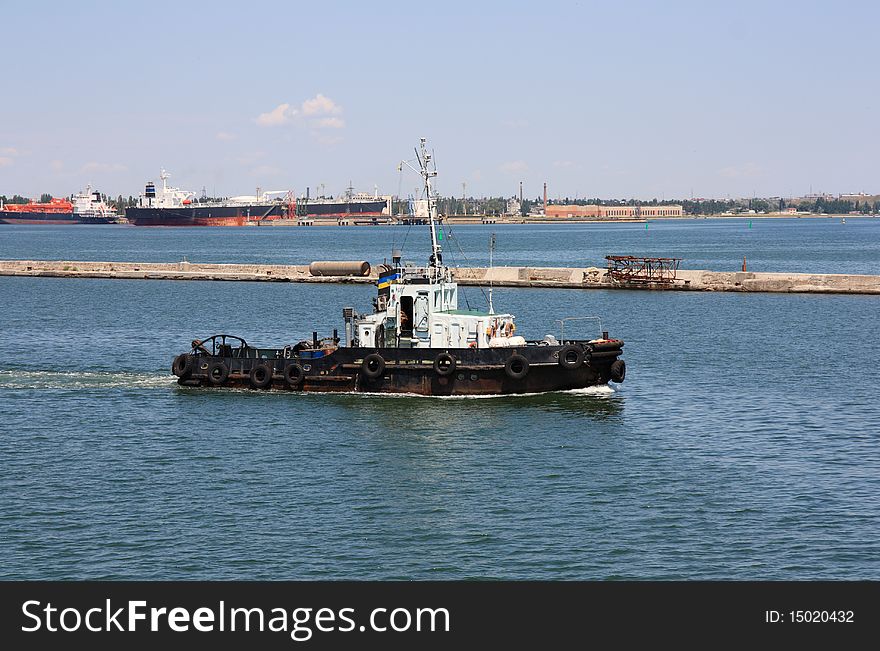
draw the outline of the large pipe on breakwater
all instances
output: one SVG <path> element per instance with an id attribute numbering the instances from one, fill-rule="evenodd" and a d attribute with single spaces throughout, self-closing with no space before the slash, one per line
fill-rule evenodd
<path id="1" fill-rule="evenodd" d="M 880 294 L 880 275 L 736 272 L 721 272 L 701 270 L 678 270 L 675 281 L 668 284 L 628 284 L 615 281 L 602 268 L 510 267 L 454 268 L 453 278 L 461 285 L 507 287 L 536 287 L 574 289 L 621 289 L 797 293 Z M 186 262 L 166 263 L 0 260 L 0 275 L 81 278 L 184 280 L 270 281 L 291 282 L 372 283 L 376 282 L 376 275 L 313 275 L 307 265 L 203 264 Z M 354 269 L 363 273 L 363 262 Z"/>
<path id="2" fill-rule="evenodd" d="M 369 263 L 365 261 L 313 261 L 309 266 L 309 271 L 312 276 L 369 276 L 371 268 Z"/>

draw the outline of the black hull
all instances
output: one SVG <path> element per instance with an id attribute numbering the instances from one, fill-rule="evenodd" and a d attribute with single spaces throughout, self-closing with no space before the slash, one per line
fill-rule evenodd
<path id="1" fill-rule="evenodd" d="M 0 211 L 0 223 L 7 224 L 53 225 L 104 224 L 115 223 L 115 217 L 84 216 L 76 213 L 56 213 L 36 212 Z"/>
<path id="2" fill-rule="evenodd" d="M 10 211 L 4 210 L 0 212 L 0 223 L 9 224 L 54 225 L 75 225 L 80 223 L 78 217 L 73 213 L 58 213 L 40 212 L 34 211 L 30 212 Z"/>
<path id="3" fill-rule="evenodd" d="M 352 217 L 381 217 L 388 204 L 385 200 L 375 200 L 373 201 L 364 201 L 317 203 L 311 204 L 306 201 L 302 201 L 297 204 L 297 215 L 303 217 L 335 217 L 339 218 Z"/>
<path id="4" fill-rule="evenodd" d="M 411 349 L 339 348 L 322 357 L 309 357 L 320 352 L 306 351 L 285 355 L 285 350 L 259 349 L 236 350 L 224 355 L 190 354 L 190 369 L 180 375 L 178 383 L 183 386 L 219 388 L 224 387 L 322 392 L 351 392 L 413 394 L 433 396 L 521 394 L 577 389 L 606 384 L 611 380 L 622 381 L 622 361 L 611 369 L 621 352 L 622 342 L 611 341 L 601 344 L 578 342 L 586 351 L 583 363 L 574 368 L 566 368 L 559 361 L 560 346 L 526 346 L 517 348 L 461 349 Z M 450 374 L 443 374 L 435 368 L 434 361 L 441 353 L 455 357 L 455 367 Z M 381 355 L 385 369 L 375 377 L 370 377 L 364 360 L 370 355 Z M 526 372 L 520 377 L 509 368 L 512 356 L 520 356 L 528 361 Z M 255 378 L 253 372 L 256 366 L 264 366 L 272 373 Z M 295 365 L 300 368 L 291 374 L 288 368 Z M 224 378 L 219 383 L 216 376 Z"/>
<path id="5" fill-rule="evenodd" d="M 261 222 L 281 219 L 287 216 L 287 207 L 282 204 L 245 204 L 238 206 L 207 206 L 172 208 L 156 208 L 134 207 L 126 209 L 125 216 L 130 223 L 137 226 L 242 226 L 251 223 L 257 224 Z"/>
<path id="6" fill-rule="evenodd" d="M 98 225 L 115 224 L 119 223 L 117 217 L 109 217 L 87 216 L 80 216 L 78 219 L 78 223 L 86 225 Z"/>

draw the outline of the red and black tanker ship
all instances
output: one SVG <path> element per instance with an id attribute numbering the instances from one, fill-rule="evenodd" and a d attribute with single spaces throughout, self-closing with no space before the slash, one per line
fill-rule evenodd
<path id="1" fill-rule="evenodd" d="M 390 206 L 387 198 L 362 194 L 353 194 L 351 189 L 342 197 L 334 199 L 321 197 L 316 199 L 303 198 L 297 201 L 290 192 L 283 191 L 236 197 L 221 201 L 201 201 L 194 198 L 194 193 L 168 186 L 166 181 L 170 175 L 163 169 L 160 176 L 163 185 L 159 188 L 151 181 L 147 183 L 138 206 L 126 208 L 126 218 L 132 224 L 138 226 L 236 226 L 257 225 L 282 219 L 298 220 L 303 219 L 351 219 L 356 224 L 360 218 L 373 220 L 390 214 Z"/>
<path id="2" fill-rule="evenodd" d="M 26 204 L 5 204 L 0 211 L 0 223 L 9 224 L 39 224 L 52 225 L 77 224 L 79 221 L 73 211 L 73 204 L 66 199 L 53 198 L 47 202 L 33 202 Z"/>
<path id="3" fill-rule="evenodd" d="M 158 189 L 152 181 L 148 182 L 137 206 L 126 208 L 125 214 L 128 222 L 136 226 L 238 226 L 253 225 L 289 217 L 291 208 L 290 203 L 281 199 L 270 200 L 265 196 L 235 197 L 229 200 L 200 202 L 194 199 L 194 193 L 167 186 L 168 173 L 163 169 L 160 175 L 162 187 Z"/>
<path id="4" fill-rule="evenodd" d="M 7 224 L 51 225 L 106 224 L 118 222 L 118 216 L 113 209 L 103 201 L 100 193 L 92 190 L 90 184 L 85 191 L 73 195 L 73 203 L 67 199 L 52 198 L 47 202 L 32 202 L 25 204 L 6 204 L 0 207 L 0 223 Z"/>

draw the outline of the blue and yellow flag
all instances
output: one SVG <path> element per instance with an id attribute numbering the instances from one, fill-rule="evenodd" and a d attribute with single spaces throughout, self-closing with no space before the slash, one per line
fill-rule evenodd
<path id="1" fill-rule="evenodd" d="M 385 289 L 391 286 L 390 285 L 398 282 L 400 277 L 399 273 L 395 273 L 397 272 L 386 275 L 380 277 L 377 284 L 379 289 Z"/>

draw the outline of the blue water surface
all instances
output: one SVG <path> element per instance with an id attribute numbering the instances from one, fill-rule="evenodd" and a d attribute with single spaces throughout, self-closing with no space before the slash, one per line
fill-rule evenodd
<path id="1" fill-rule="evenodd" d="M 180 389 L 169 372 L 170 360 L 195 337 L 230 331 L 256 345 L 277 345 L 341 327 L 342 306 L 367 309 L 374 290 L 363 286 L 0 277 L 0 468 L 0 577 L 26 579 L 464 579 L 880 579 L 880 373 L 873 331 L 880 320 L 880 297 L 860 296 L 495 289 L 495 307 L 514 312 L 527 338 L 558 331 L 555 318 L 599 314 L 604 329 L 626 341 L 627 379 L 612 389 L 513 397 L 452 399 Z M 751 269 L 871 273 L 877 262 L 877 221 L 853 219 L 844 225 L 832 220 L 717 221 L 624 225 L 455 227 L 453 233 L 478 263 L 489 232 L 496 230 L 503 264 L 599 264 L 607 252 L 676 254 L 703 268 L 735 267 L 748 254 Z M 114 227 L 0 228 L 0 257 L 155 260 L 298 262 L 327 258 L 377 260 L 406 229 L 352 228 L 139 229 Z M 425 233 L 413 229 L 407 247 L 420 260 Z M 484 305 L 479 288 L 462 288 L 469 303 Z"/>

